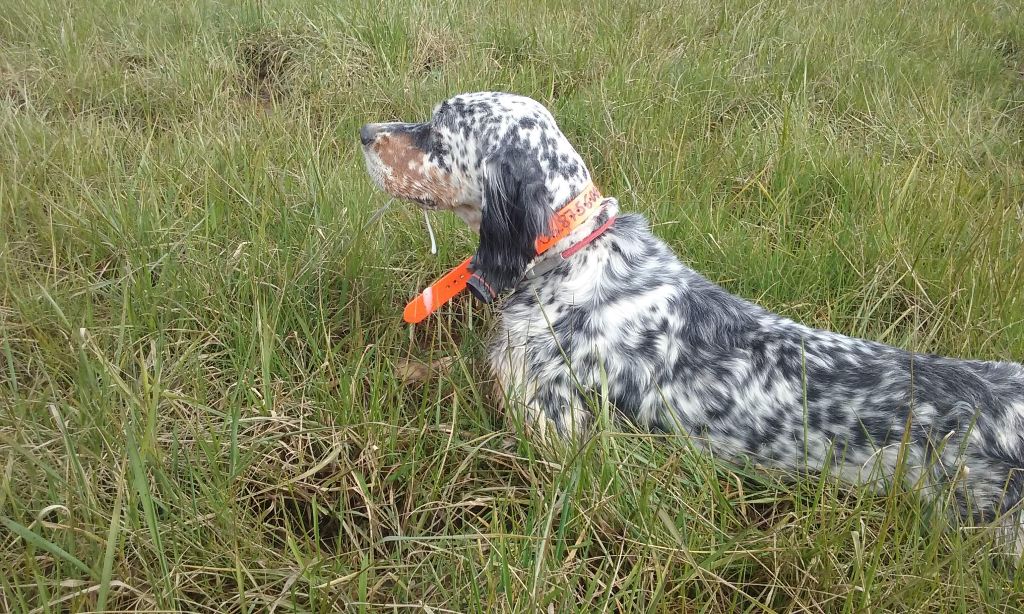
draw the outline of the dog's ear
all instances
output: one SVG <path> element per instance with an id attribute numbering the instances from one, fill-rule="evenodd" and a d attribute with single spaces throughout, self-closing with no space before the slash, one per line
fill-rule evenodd
<path id="1" fill-rule="evenodd" d="M 490 157 L 486 162 L 479 246 L 470 265 L 473 274 L 469 282 L 470 289 L 476 297 L 484 302 L 490 302 L 501 292 L 514 285 L 536 255 L 535 246 L 536 239 L 548 231 L 553 212 L 550 207 L 551 195 L 545 184 L 545 174 L 534 156 L 521 149 L 510 149 Z"/>

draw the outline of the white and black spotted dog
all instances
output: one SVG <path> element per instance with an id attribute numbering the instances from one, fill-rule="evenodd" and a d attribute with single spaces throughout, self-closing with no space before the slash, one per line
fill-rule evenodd
<path id="1" fill-rule="evenodd" d="M 474 93 L 456 96 L 438 105 L 426 123 L 384 123 L 363 125 L 360 135 L 369 174 L 382 190 L 431 210 L 452 210 L 479 234 L 480 242 L 471 264 L 474 295 L 488 303 L 502 291 L 513 290 L 500 305 L 500 327 L 491 344 L 490 363 L 506 405 L 536 429 L 564 436 L 585 431 L 591 420 L 594 395 L 606 399 L 620 414 L 644 430 L 689 433 L 695 444 L 732 460 L 748 459 L 788 471 L 827 470 L 854 484 L 884 484 L 898 472 L 928 493 L 946 492 L 964 519 L 980 522 L 997 520 L 1001 535 L 1019 556 L 1022 548 L 1019 503 L 1024 493 L 1024 367 L 1015 363 L 962 360 L 920 354 L 801 325 L 726 292 L 680 262 L 638 214 L 618 214 L 618 201 L 607 197 L 600 212 L 538 258 L 534 240 L 546 233 L 554 213 L 591 183 L 588 168 L 542 105 L 523 96 L 501 93 Z M 553 257 L 585 242 L 571 257 Z"/>

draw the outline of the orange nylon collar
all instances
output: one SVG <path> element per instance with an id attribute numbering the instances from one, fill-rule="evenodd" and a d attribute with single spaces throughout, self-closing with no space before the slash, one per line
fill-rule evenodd
<path id="1" fill-rule="evenodd" d="M 535 245 L 537 255 L 541 255 L 590 219 L 600 210 L 603 200 L 599 191 L 592 182 L 588 182 L 581 192 L 558 211 L 550 222 L 551 232 L 537 239 Z M 408 303 L 403 312 L 403 319 L 407 322 L 413 324 L 417 323 L 465 289 L 472 272 L 470 268 L 471 257 L 466 259 Z"/>

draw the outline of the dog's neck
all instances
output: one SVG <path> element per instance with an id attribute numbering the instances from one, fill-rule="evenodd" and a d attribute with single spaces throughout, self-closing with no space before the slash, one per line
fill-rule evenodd
<path id="1" fill-rule="evenodd" d="M 592 217 L 577 227 L 559 242 L 551 247 L 552 252 L 561 252 L 567 250 L 597 230 L 609 217 L 614 218 L 618 213 L 618 203 L 616 199 L 604 196 L 602 202 L 603 211 L 599 214 Z M 592 185 L 589 176 L 578 180 L 567 181 L 565 185 L 571 185 L 572 189 L 559 190 L 558 197 L 552 205 L 553 210 L 557 211 L 567 203 L 578 196 Z"/>
<path id="2" fill-rule="evenodd" d="M 591 185 L 591 178 L 589 172 L 579 163 L 582 170 L 572 175 L 563 175 L 556 172 L 545 181 L 545 187 L 550 198 L 549 208 L 556 212 L 586 189 Z"/>
<path id="3" fill-rule="evenodd" d="M 567 223 L 566 217 L 580 216 L 583 221 L 576 225 L 557 241 L 542 239 L 537 241 L 538 256 L 533 260 L 521 279 L 535 279 L 547 274 L 560 264 L 588 246 L 608 230 L 613 224 L 618 213 L 618 199 L 602 196 L 589 180 L 572 199 L 559 210 L 560 222 Z M 566 216 L 567 210 L 575 210 Z"/>

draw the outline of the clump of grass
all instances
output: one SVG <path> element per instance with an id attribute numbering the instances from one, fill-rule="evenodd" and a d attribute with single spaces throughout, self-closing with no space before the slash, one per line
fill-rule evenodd
<path id="1" fill-rule="evenodd" d="M 515 1 L 506 12 L 454 1 L 422 6 L 400 1 L 315 6 L 292 1 L 241 10 L 204 0 L 58 4 L 32 0 L 5 9 L 0 27 L 0 546 L 0 609 L 11 611 L 172 609 L 216 612 L 417 609 L 428 611 L 1017 611 L 1023 608 L 1021 573 L 1001 562 L 984 530 L 948 528 L 910 492 L 879 494 L 843 488 L 826 478 L 799 478 L 722 464 L 679 439 L 629 433 L 612 423 L 570 456 L 547 456 L 494 413 L 482 347 L 493 316 L 466 300 L 411 331 L 399 326 L 399 310 L 411 293 L 472 250 L 473 238 L 456 219 L 435 219 L 442 253 L 429 260 L 417 212 L 399 205 L 374 218 L 386 201 L 365 179 L 355 134 L 363 121 L 422 118 L 448 94 L 481 89 L 516 90 L 548 103 L 606 192 L 653 220 L 655 231 L 693 266 L 735 292 L 808 323 L 925 351 L 983 358 L 1024 357 L 1022 190 L 1020 20 L 1000 2 L 922 2 L 910 5 L 861 0 L 833 4 L 604 0 L 584 6 Z M 440 359 L 449 367 L 413 387 L 400 381 L 406 361 Z"/>
<path id="2" fill-rule="evenodd" d="M 250 97 L 263 102 L 270 101 L 287 93 L 287 71 L 295 59 L 294 51 L 289 41 L 278 33 L 260 33 L 251 36 L 239 44 L 237 55 L 239 67 L 241 72 L 243 89 Z"/>

